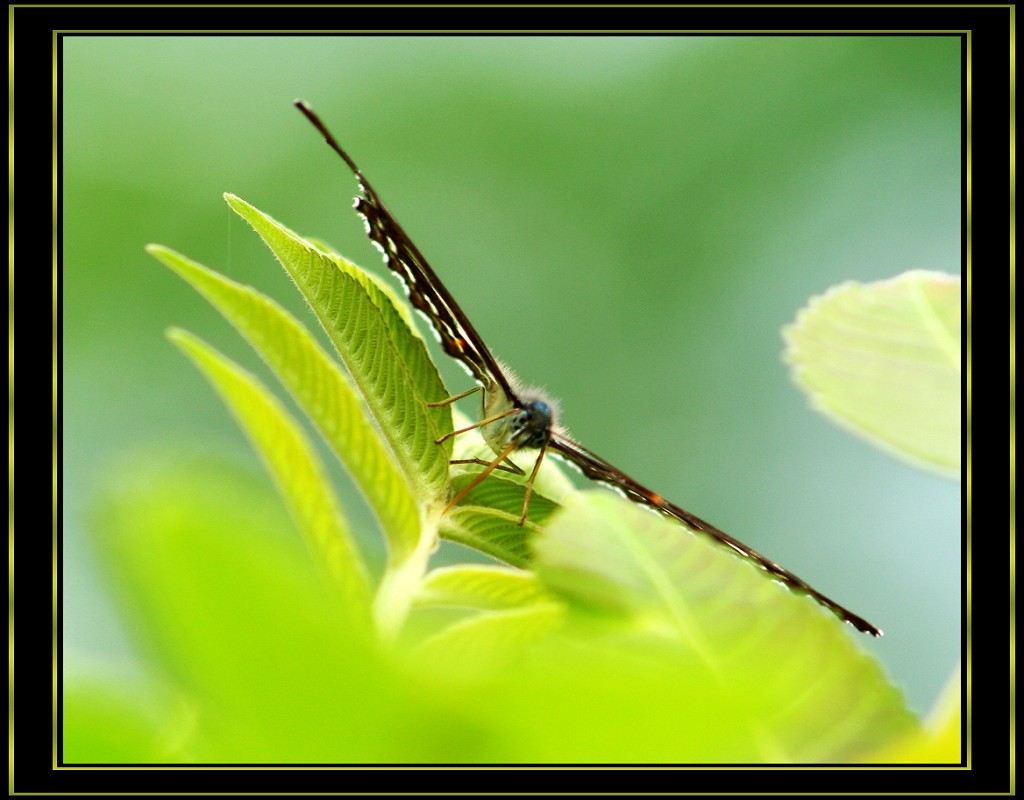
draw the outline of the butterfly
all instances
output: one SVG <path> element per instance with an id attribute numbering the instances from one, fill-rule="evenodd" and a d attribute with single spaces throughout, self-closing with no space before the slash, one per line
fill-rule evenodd
<path id="1" fill-rule="evenodd" d="M 446 353 L 466 367 L 479 386 L 433 404 L 440 407 L 482 391 L 482 411 L 480 421 L 442 436 L 437 442 L 477 428 L 496 455 L 495 459 L 457 459 L 451 463 L 479 463 L 486 468 L 448 503 L 447 512 L 496 469 L 522 475 L 526 473 L 509 459 L 518 450 L 539 450 L 532 471 L 526 481 L 520 526 L 526 519 L 533 484 L 545 454 L 549 451 L 576 466 L 587 477 L 617 489 L 631 500 L 678 521 L 691 530 L 707 536 L 751 562 L 798 593 L 806 594 L 860 631 L 879 637 L 882 631 L 810 586 L 795 574 L 707 522 L 657 494 L 570 437 L 558 424 L 555 403 L 539 391 L 523 388 L 513 374 L 493 356 L 480 335 L 414 243 L 384 205 L 376 190 L 310 107 L 300 99 L 294 103 L 353 172 L 361 190 L 355 201 L 355 210 L 364 220 L 369 238 L 382 251 L 388 267 L 402 279 L 412 305 L 428 317 Z"/>

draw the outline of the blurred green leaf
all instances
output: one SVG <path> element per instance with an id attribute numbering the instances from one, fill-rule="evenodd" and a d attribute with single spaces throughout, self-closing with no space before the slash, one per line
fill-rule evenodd
<path id="1" fill-rule="evenodd" d="M 961 698 L 963 694 L 963 684 L 959 665 L 937 698 L 921 730 L 915 732 L 874 754 L 871 760 L 880 763 L 906 763 L 921 764 L 938 763 L 957 764 L 963 761 L 962 733 L 963 729 Z"/>
<path id="2" fill-rule="evenodd" d="M 164 247 L 152 245 L 147 250 L 187 281 L 218 309 L 249 341 L 295 398 L 326 439 L 370 502 L 392 547 L 400 552 L 412 550 L 419 538 L 419 510 L 405 475 L 400 472 L 367 417 L 364 406 L 334 360 L 328 356 L 302 325 L 276 303 L 250 287 L 242 286 Z"/>
<path id="3" fill-rule="evenodd" d="M 129 716 L 119 728 L 105 721 L 118 712 L 113 692 L 97 684 L 83 685 L 65 722 L 65 737 L 86 757 L 115 752 L 104 741 L 127 730 L 139 732 L 138 744 L 121 743 L 116 751 L 126 762 L 143 761 L 155 742 L 167 745 L 158 760 L 204 763 L 345 763 L 442 762 L 458 752 L 473 753 L 475 744 L 463 721 L 408 678 L 396 673 L 377 645 L 345 622 L 350 609 L 319 580 L 307 553 L 280 529 L 287 518 L 268 503 L 264 485 L 253 486 L 207 461 L 143 467 L 138 458 L 113 478 L 92 525 L 97 547 L 136 644 L 147 657 L 147 668 L 173 686 L 183 709 L 147 728 L 151 715 L 141 713 L 137 724 Z M 140 695 L 126 682 L 119 686 L 124 702 L 131 703 Z"/>
<path id="4" fill-rule="evenodd" d="M 875 661 L 854 644 L 844 626 L 812 600 L 795 593 L 719 545 L 675 523 L 606 492 L 594 491 L 574 495 L 535 541 L 537 576 L 575 611 L 584 648 L 604 640 L 614 656 L 647 660 L 654 671 L 679 669 L 689 684 L 679 689 L 687 697 L 700 686 L 699 697 L 686 701 L 691 713 L 731 720 L 735 735 L 747 740 L 750 758 L 786 761 L 846 760 L 914 727 L 903 701 Z"/>
<path id="5" fill-rule="evenodd" d="M 449 407 L 427 407 L 425 403 L 441 401 L 449 396 L 420 338 L 410 332 L 406 316 L 396 310 L 391 294 L 382 292 L 377 282 L 367 277 L 365 272 L 332 253 L 324 252 L 235 196 L 226 193 L 226 202 L 258 232 L 300 289 L 340 355 L 408 479 L 419 497 L 436 497 L 446 484 L 451 448 L 450 441 L 436 446 L 435 440 L 452 429 Z"/>
<path id="6" fill-rule="evenodd" d="M 346 616 L 354 625 L 362 627 L 368 624 L 369 586 L 366 570 L 335 495 L 314 450 L 297 424 L 274 397 L 253 377 L 193 335 L 179 329 L 174 329 L 167 335 L 197 366 L 221 395 L 273 475 L 287 503 L 324 571 L 334 582 L 345 601 Z"/>
<path id="7" fill-rule="evenodd" d="M 831 419 L 889 453 L 958 480 L 961 468 L 961 292 L 959 276 L 915 270 L 885 281 L 868 284 L 846 282 L 811 300 L 783 333 L 786 343 L 785 359 L 792 365 L 794 379 L 810 398 L 814 407 Z"/>
<path id="8" fill-rule="evenodd" d="M 434 569 L 425 575 L 414 600 L 413 611 L 402 633 L 402 640 L 409 646 L 416 645 L 442 654 L 448 647 L 465 647 L 474 651 L 474 656 L 459 660 L 462 669 L 471 673 L 508 656 L 507 647 L 540 638 L 561 621 L 562 608 L 531 572 L 497 565 L 461 564 Z M 479 646 L 474 648 L 471 643 L 475 634 L 480 636 Z M 488 621 L 489 612 L 506 612 Z M 434 661 L 428 656 L 425 660 L 428 665 Z"/>
<path id="9" fill-rule="evenodd" d="M 491 565 L 466 564 L 435 569 L 426 575 L 417 598 L 417 605 L 424 606 L 448 605 L 487 610 L 518 608 L 540 602 L 550 602 L 551 597 L 534 575 L 529 572 Z"/>
<path id="10" fill-rule="evenodd" d="M 450 685 L 485 678 L 487 671 L 501 670 L 509 662 L 517 665 L 522 658 L 524 648 L 541 641 L 561 626 L 565 613 L 565 607 L 557 602 L 537 602 L 521 607 L 475 613 L 450 625 L 421 642 L 412 656 L 430 674 L 443 676 Z"/>
<path id="11" fill-rule="evenodd" d="M 659 763 L 850 760 L 859 757 L 859 726 L 873 726 L 872 746 L 914 727 L 874 692 L 861 673 L 879 673 L 872 658 L 848 658 L 830 642 L 839 626 L 825 614 L 811 632 L 801 631 L 797 658 L 791 632 L 750 610 L 747 636 L 723 659 L 728 671 L 715 675 L 693 652 L 658 633 L 594 619 L 573 601 L 568 627 L 563 604 L 547 599 L 537 603 L 530 579 L 505 568 L 465 567 L 439 572 L 426 583 L 452 599 L 509 597 L 509 608 L 464 619 L 417 648 L 398 650 L 382 658 L 377 647 L 359 637 L 339 633 L 337 604 L 316 579 L 308 559 L 278 528 L 257 488 L 221 475 L 209 464 L 200 463 L 169 471 L 132 470 L 116 482 L 97 519 L 97 538 L 151 668 L 177 685 L 183 711 L 150 726 L 146 714 L 136 731 L 147 749 L 153 741 L 171 744 L 157 760 L 205 763 Z M 688 538 L 676 527 L 622 501 L 583 519 L 601 554 L 609 517 L 639 514 L 672 528 L 674 538 Z M 120 729 L 92 726 L 99 716 L 74 713 L 69 741 L 90 740 L 93 755 Z M 518 608 L 511 604 L 515 583 L 525 590 Z M 102 706 L 111 699 L 101 693 L 85 701 Z M 757 576 L 759 582 L 786 597 L 790 593 Z M 604 501 L 617 500 L 605 492 L 593 492 Z"/>
<path id="12" fill-rule="evenodd" d="M 66 678 L 62 700 L 62 756 L 64 761 L 71 764 L 94 763 L 160 763 L 183 760 L 188 757 L 183 747 L 194 732 L 195 714 L 185 703 L 172 704 L 160 697 L 141 681 L 107 675 L 74 675 Z"/>

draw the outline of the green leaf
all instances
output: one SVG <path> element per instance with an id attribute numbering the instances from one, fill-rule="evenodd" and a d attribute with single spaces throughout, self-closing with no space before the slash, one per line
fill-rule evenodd
<path id="1" fill-rule="evenodd" d="M 314 449 L 300 428 L 276 398 L 253 377 L 198 338 L 181 329 L 172 329 L 167 335 L 197 366 L 221 395 L 270 471 L 320 566 L 341 592 L 349 618 L 359 627 L 368 625 L 369 599 L 369 584 L 364 564 Z"/>
<path id="2" fill-rule="evenodd" d="M 226 193 L 227 203 L 256 230 L 300 289 L 340 355 L 416 494 L 422 498 L 437 498 L 446 485 L 451 449 L 450 440 L 438 446 L 435 440 L 452 430 L 449 407 L 428 407 L 425 403 L 441 401 L 449 396 L 421 338 L 411 332 L 402 312 L 397 311 L 391 297 L 360 269 L 336 255 L 321 250 L 235 196 Z"/>
<path id="3" fill-rule="evenodd" d="M 821 413 L 889 453 L 949 477 L 959 478 L 961 467 L 961 288 L 959 276 L 916 270 L 875 284 L 844 283 L 813 299 L 783 332 L 786 343 L 785 359 L 792 365 L 794 379 Z"/>
<path id="4" fill-rule="evenodd" d="M 519 608 L 541 602 L 551 602 L 551 596 L 531 572 L 490 565 L 466 564 L 435 569 L 425 576 L 416 600 L 418 606 L 454 606 L 485 610 L 497 610 Z"/>
<path id="5" fill-rule="evenodd" d="M 77 705 L 64 725 L 78 752 L 136 761 L 189 761 L 199 763 L 347 763 L 444 762 L 454 747 L 472 746 L 472 739 L 447 709 L 392 668 L 393 662 L 380 656 L 378 644 L 345 622 L 350 611 L 319 577 L 301 542 L 288 534 L 289 520 L 260 478 L 213 464 L 208 456 L 166 466 L 136 454 L 107 481 L 101 504 L 92 516 L 90 530 L 138 652 L 146 656 L 145 667 L 173 692 L 174 703 L 149 703 L 130 681 L 120 681 L 120 705 L 101 686 L 72 683 Z M 119 723 L 115 716 L 125 704 L 134 704 L 136 714 Z M 137 742 L 108 742 L 120 733 L 138 734 Z M 144 756 L 155 746 L 163 748 L 156 759 Z"/>
<path id="6" fill-rule="evenodd" d="M 871 760 L 878 763 L 899 763 L 918 764 L 939 763 L 956 764 L 961 763 L 964 757 L 962 746 L 962 703 L 963 688 L 961 670 L 958 666 L 941 691 L 922 729 L 879 751 Z"/>
<path id="7" fill-rule="evenodd" d="M 559 626 L 564 616 L 564 609 L 533 575 L 526 571 L 491 565 L 467 564 L 436 569 L 426 575 L 415 601 L 417 612 L 406 629 L 405 638 L 412 643 L 418 642 L 417 657 L 427 664 L 436 666 L 454 664 L 458 675 L 469 675 L 494 665 L 497 660 L 519 657 L 523 647 L 544 637 Z M 448 667 L 442 666 L 442 674 Z"/>
<path id="8" fill-rule="evenodd" d="M 307 242 L 337 260 L 344 262 L 350 266 L 363 272 L 364 277 L 368 278 L 390 301 L 412 334 L 422 339 L 414 319 L 413 313 L 406 300 L 396 291 L 388 280 L 369 271 L 363 270 L 346 259 L 326 242 L 315 237 L 306 237 Z"/>
<path id="9" fill-rule="evenodd" d="M 192 733 L 195 725 L 195 711 L 182 700 L 172 704 L 136 678 L 121 676 L 112 679 L 107 669 L 105 677 L 77 675 L 66 677 L 62 699 L 62 759 L 68 763 L 162 763 L 188 760 L 182 747 Z"/>
<path id="10" fill-rule="evenodd" d="M 531 495 L 527 519 L 521 527 L 518 522 L 522 512 L 524 488 L 519 482 L 493 474 L 470 491 L 442 520 L 441 534 L 445 538 L 463 544 L 514 566 L 525 567 L 530 563 L 529 537 L 540 529 L 558 505 L 535 491 Z M 452 479 L 452 492 L 457 494 L 476 479 L 476 473 L 467 473 Z"/>
<path id="11" fill-rule="evenodd" d="M 579 641 L 592 648 L 603 640 L 608 651 L 603 658 L 651 661 L 653 675 L 678 668 L 689 712 L 701 726 L 704 715 L 717 715 L 713 728 L 741 743 L 750 758 L 787 761 L 823 761 L 856 758 L 884 741 L 913 729 L 913 722 L 897 691 L 889 684 L 876 661 L 863 653 L 837 617 L 770 578 L 753 565 L 679 525 L 605 491 L 582 492 L 570 499 L 534 542 L 536 571 L 541 580 L 573 609 Z M 732 730 L 720 728 L 724 718 Z"/>
<path id="12" fill-rule="evenodd" d="M 525 474 L 517 475 L 504 471 L 495 471 L 456 505 L 441 521 L 441 536 L 477 550 L 513 566 L 526 567 L 530 560 L 528 536 L 540 529 L 557 505 L 551 498 L 563 498 L 576 491 L 555 460 L 549 457 L 544 460 L 535 481 L 526 522 L 519 527 L 526 481 L 531 470 L 534 453 L 524 459 L 520 455 L 514 458 Z M 489 462 L 496 454 L 484 442 L 477 429 L 457 436 L 454 455 L 458 458 L 478 458 Z M 478 465 L 452 465 L 458 471 L 451 481 L 451 496 L 455 496 L 478 476 L 483 467 Z M 452 416 L 460 429 L 472 424 L 469 419 L 456 409 Z"/>
<path id="13" fill-rule="evenodd" d="M 435 674 L 444 676 L 447 683 L 456 683 L 467 679 L 472 680 L 485 672 L 522 658 L 524 648 L 543 639 L 561 626 L 565 613 L 564 605 L 556 602 L 543 602 L 517 608 L 481 612 L 452 624 L 422 642 L 411 656 Z"/>
<path id="14" fill-rule="evenodd" d="M 419 536 L 419 511 L 405 474 L 400 471 L 367 416 L 365 408 L 339 367 L 298 321 L 276 303 L 252 288 L 234 282 L 164 247 L 152 245 L 147 250 L 193 286 L 242 333 L 290 392 L 323 435 L 368 499 L 392 548 L 401 553 L 414 549 Z"/>

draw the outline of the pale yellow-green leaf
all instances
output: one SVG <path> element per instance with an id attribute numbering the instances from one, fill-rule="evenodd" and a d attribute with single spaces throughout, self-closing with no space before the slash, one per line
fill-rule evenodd
<path id="1" fill-rule="evenodd" d="M 792 366 L 794 379 L 810 398 L 814 407 L 831 419 L 888 452 L 948 477 L 959 478 L 961 469 L 961 288 L 960 277 L 916 269 L 888 280 L 867 284 L 846 282 L 813 299 L 783 332 L 786 343 L 785 358 Z"/>
<path id="2" fill-rule="evenodd" d="M 962 709 L 961 700 L 963 688 L 959 665 L 940 693 L 921 730 L 917 731 L 875 754 L 870 760 L 879 763 L 907 763 L 911 764 L 938 763 L 956 764 L 961 762 L 964 757 L 962 746 Z"/>
<path id="3" fill-rule="evenodd" d="M 484 611 L 455 623 L 428 638 L 417 647 L 415 653 L 416 660 L 436 674 L 446 676 L 446 680 L 459 680 L 477 673 L 484 674 L 487 669 L 522 657 L 524 647 L 541 640 L 561 626 L 564 616 L 564 607 L 555 601 L 496 611 Z"/>
<path id="4" fill-rule="evenodd" d="M 194 335 L 180 329 L 171 329 L 167 335 L 202 372 L 222 397 L 270 471 L 320 566 L 339 591 L 354 622 L 363 627 L 369 623 L 370 593 L 366 570 L 341 509 L 314 449 L 300 427 L 275 397 L 252 376 Z"/>
<path id="5" fill-rule="evenodd" d="M 497 610 L 523 607 L 540 602 L 550 602 L 551 596 L 533 574 L 526 571 L 499 566 L 472 564 L 465 564 L 434 569 L 425 576 L 415 603 L 420 606 L 453 606 L 486 610 Z"/>
<path id="6" fill-rule="evenodd" d="M 67 763 L 170 763 L 188 760 L 183 743 L 187 741 L 194 726 L 196 714 L 184 700 L 157 691 L 136 675 L 112 674 L 108 663 L 105 672 L 88 675 L 66 675 L 62 695 L 61 759 Z"/>
<path id="7" fill-rule="evenodd" d="M 152 245 L 147 250 L 192 285 L 242 333 L 291 393 L 325 438 L 369 501 L 392 548 L 400 552 L 410 550 L 416 545 L 420 525 L 419 510 L 406 477 L 398 468 L 367 416 L 365 408 L 335 360 L 331 358 L 299 322 L 275 302 L 252 288 L 232 281 L 164 247 Z"/>
<path id="8" fill-rule="evenodd" d="M 108 478 L 106 489 L 93 517 L 94 550 L 108 571 L 109 584 L 140 662 L 136 668 L 186 703 L 184 719 L 176 720 L 173 705 L 154 708 L 158 731 L 167 735 L 174 759 L 191 763 L 351 763 L 401 760 L 384 753 L 403 724 L 423 732 L 416 701 L 391 675 L 373 633 L 351 625 L 351 608 L 319 576 L 303 542 L 289 534 L 292 528 L 270 482 L 248 468 L 217 463 L 216 455 L 183 459 L 147 458 L 147 451 L 127 459 Z M 122 681 L 125 700 L 141 711 L 140 698 L 131 683 Z M 395 744 L 403 753 L 416 742 Z M 157 757 L 128 759 L 156 764 Z M 103 675 L 117 679 L 107 664 Z M 357 729 L 362 738 L 346 735 Z"/>
<path id="9" fill-rule="evenodd" d="M 693 715 L 728 715 L 734 734 L 747 742 L 764 761 L 817 761 L 857 759 L 879 743 L 913 730 L 914 722 L 898 693 L 886 679 L 877 661 L 861 650 L 854 631 L 809 598 L 793 592 L 744 559 L 680 525 L 601 489 L 572 495 L 533 543 L 537 576 L 574 611 L 583 639 L 594 647 L 605 633 L 607 651 L 657 664 L 658 671 L 678 669 L 689 681 L 706 685 L 707 709 L 690 704 Z"/>
<path id="10" fill-rule="evenodd" d="M 447 399 L 447 392 L 421 338 L 411 332 L 404 314 L 396 310 L 390 294 L 385 294 L 367 274 L 336 255 L 320 249 L 235 196 L 226 193 L 227 203 L 256 230 L 300 289 L 340 355 L 418 497 L 435 499 L 446 485 L 451 448 L 450 439 L 439 446 L 435 440 L 451 430 L 450 407 L 428 407 L 426 403 Z"/>

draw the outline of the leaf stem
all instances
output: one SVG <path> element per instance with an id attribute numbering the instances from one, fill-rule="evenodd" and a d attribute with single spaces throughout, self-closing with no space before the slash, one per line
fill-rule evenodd
<path id="1" fill-rule="evenodd" d="M 441 515 L 439 509 L 428 513 L 421 526 L 419 539 L 415 548 L 400 554 L 393 552 L 379 586 L 374 601 L 373 612 L 377 630 L 382 641 L 393 643 L 408 615 L 414 599 L 422 584 L 430 556 L 438 547 Z"/>

